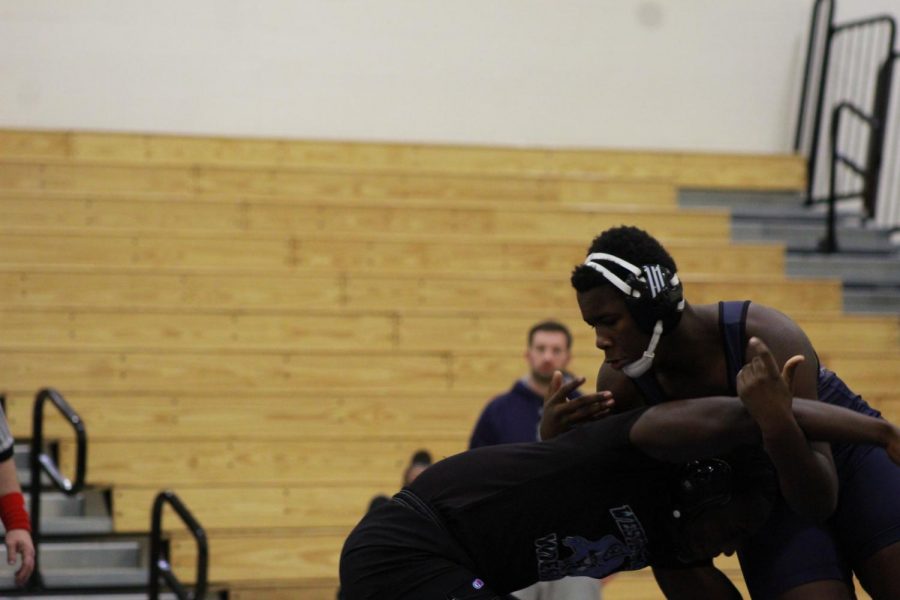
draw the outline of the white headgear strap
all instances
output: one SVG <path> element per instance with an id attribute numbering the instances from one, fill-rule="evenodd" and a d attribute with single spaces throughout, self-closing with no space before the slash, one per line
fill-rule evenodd
<path id="1" fill-rule="evenodd" d="M 653 330 L 652 336 L 647 348 L 640 359 L 626 365 L 622 369 L 626 376 L 633 378 L 639 377 L 646 373 L 652 365 L 655 355 L 655 349 L 663 331 L 663 324 L 662 320 L 657 320 Z"/>
<path id="2" fill-rule="evenodd" d="M 641 294 L 618 276 L 602 265 L 594 261 L 610 261 L 622 267 L 636 276 L 641 277 L 643 273 L 640 268 L 616 256 L 605 253 L 591 253 L 586 258 L 583 264 L 597 271 L 622 292 L 628 296 L 639 298 Z M 628 377 L 633 378 L 639 377 L 649 370 L 655 357 L 655 349 L 663 332 L 663 321 L 660 319 L 655 323 L 650 341 L 646 350 L 641 358 L 623 367 L 623 371 Z M 677 274 L 673 274 L 669 283 L 674 287 L 680 283 Z M 681 311 L 684 307 L 684 298 L 677 305 L 677 310 Z M 653 283 L 647 272 L 647 280 Z"/>
<path id="3" fill-rule="evenodd" d="M 604 253 L 591 253 L 586 258 L 583 264 L 599 272 L 611 283 L 626 295 L 635 297 L 639 297 L 640 293 L 634 289 L 618 276 L 602 265 L 593 261 L 606 260 L 612 262 L 622 267 L 637 276 L 641 276 L 641 270 L 634 265 L 616 256 Z"/>

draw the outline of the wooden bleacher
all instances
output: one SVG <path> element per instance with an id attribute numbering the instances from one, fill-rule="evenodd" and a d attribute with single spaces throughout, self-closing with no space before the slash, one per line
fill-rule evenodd
<path id="1" fill-rule="evenodd" d="M 115 527 L 120 531 L 147 529 L 151 496 L 161 488 L 174 488 L 209 531 L 212 579 L 231 584 L 234 598 L 334 598 L 339 546 L 374 494 L 394 492 L 411 452 L 426 446 L 438 457 L 461 451 L 483 403 L 521 375 L 525 331 L 535 320 L 558 316 L 576 333 L 574 371 L 593 377 L 600 360 L 590 330 L 580 322 L 567 277 L 594 235 L 609 226 L 632 222 L 656 234 L 673 251 L 692 303 L 742 297 L 777 306 L 802 323 L 825 361 L 889 415 L 896 415 L 898 319 L 842 316 L 839 281 L 786 279 L 781 245 L 731 244 L 726 211 L 677 209 L 677 188 L 798 190 L 803 186 L 803 161 L 794 157 L 539 150 L 221 139 L 106 134 L 0 131 L 0 331 L 0 385 L 9 392 L 9 418 L 15 435 L 29 435 L 31 398 L 40 386 L 58 387 L 83 416 L 90 436 L 89 481 L 114 487 Z M 659 597 L 647 573 L 617 575 L 604 590 L 605 599 Z M 193 542 L 174 530 L 174 562 L 180 574 L 191 575 Z M 61 459 L 72 459 L 66 429 L 51 417 L 47 430 L 63 439 Z M 738 567 L 726 561 L 726 572 L 740 579 Z"/>

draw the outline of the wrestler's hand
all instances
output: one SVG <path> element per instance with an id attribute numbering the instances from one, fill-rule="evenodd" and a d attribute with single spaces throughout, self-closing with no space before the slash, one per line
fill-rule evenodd
<path id="1" fill-rule="evenodd" d="M 793 420 L 792 404 L 793 398 L 791 389 L 796 368 L 803 362 L 804 357 L 800 355 L 790 357 L 780 372 L 774 357 L 763 341 L 753 336 L 748 343 L 747 354 L 750 359 L 737 375 L 737 389 L 739 397 L 749 413 L 762 428 Z"/>
<path id="2" fill-rule="evenodd" d="M 614 400 L 611 392 L 605 391 L 585 395 L 569 400 L 568 395 L 584 383 L 585 379 L 581 376 L 563 384 L 562 371 L 555 371 L 545 397 L 542 417 L 540 425 L 540 435 L 542 440 L 547 440 L 567 431 L 577 424 L 602 418 L 610 413 L 614 404 Z"/>

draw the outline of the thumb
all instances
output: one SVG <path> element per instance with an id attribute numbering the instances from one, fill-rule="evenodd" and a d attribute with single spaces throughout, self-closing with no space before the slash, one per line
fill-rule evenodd
<path id="1" fill-rule="evenodd" d="M 6 543 L 7 553 L 7 561 L 9 565 L 15 565 L 16 561 L 16 548 L 14 542 L 11 541 Z"/>
<path id="2" fill-rule="evenodd" d="M 801 355 L 794 355 L 786 361 L 782 369 L 781 375 L 789 390 L 793 393 L 793 382 L 796 369 L 805 361 L 805 357 Z"/>

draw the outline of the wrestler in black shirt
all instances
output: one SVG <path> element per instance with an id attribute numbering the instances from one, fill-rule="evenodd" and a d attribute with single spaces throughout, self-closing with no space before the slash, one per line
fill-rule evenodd
<path id="1" fill-rule="evenodd" d="M 603 577 L 618 571 L 661 565 L 672 567 L 734 551 L 746 537 L 760 528 L 767 518 L 775 495 L 774 474 L 762 451 L 746 449 L 759 444 L 759 430 L 740 400 L 723 397 L 672 402 L 590 422 L 550 441 L 479 448 L 439 461 L 383 506 L 370 512 L 349 536 L 341 557 L 341 584 L 348 600 L 380 599 L 425 600 L 468 600 L 497 598 L 538 581 L 573 575 Z M 791 411 L 809 439 L 871 443 L 887 447 L 894 462 L 900 462 L 900 430 L 889 423 L 835 406 L 795 399 Z M 763 345 L 767 363 L 755 384 L 762 386 L 783 386 L 773 359 Z M 708 458 L 725 454 L 730 464 Z"/>

